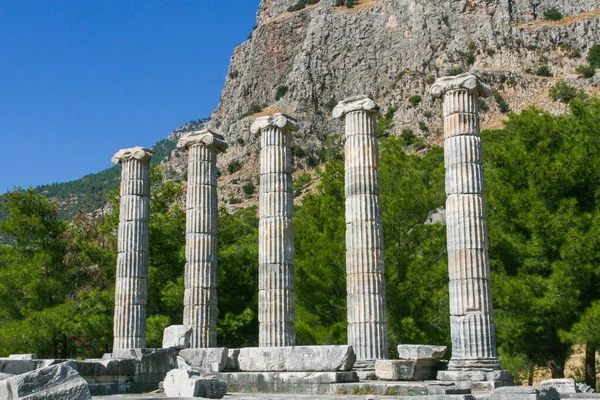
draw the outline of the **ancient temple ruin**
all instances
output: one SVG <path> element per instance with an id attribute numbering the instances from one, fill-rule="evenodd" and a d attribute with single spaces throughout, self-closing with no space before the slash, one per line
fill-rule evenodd
<path id="1" fill-rule="evenodd" d="M 450 303 L 453 352 L 448 371 L 441 371 L 437 378 L 444 381 L 465 380 L 464 371 L 496 371 L 500 369 L 495 344 L 489 274 L 489 260 L 483 184 L 482 148 L 479 133 L 478 96 L 490 93 L 475 75 L 464 74 L 457 77 L 441 78 L 431 88 L 432 95 L 444 98 L 445 149 Z M 333 117 L 345 120 L 346 263 L 347 277 L 348 342 L 359 360 L 388 359 L 388 345 L 383 232 L 379 180 L 379 154 L 376 133 L 377 104 L 365 95 L 342 100 L 333 111 Z M 260 140 L 259 249 L 259 343 L 261 348 L 289 347 L 295 344 L 294 250 L 291 134 L 299 128 L 297 121 L 283 113 L 256 118 L 250 131 Z M 224 139 L 214 130 L 186 133 L 177 145 L 188 150 L 188 184 L 186 208 L 186 252 L 184 324 L 192 329 L 190 348 L 216 348 L 217 281 L 217 234 L 218 218 L 216 180 L 216 156 L 227 149 Z M 145 196 L 138 210 L 141 216 L 135 232 L 146 232 L 144 236 L 130 242 L 147 241 L 147 192 L 128 192 L 128 179 L 147 179 L 148 151 L 138 158 L 119 156 L 123 164 L 122 225 L 130 224 L 128 207 L 132 195 Z M 143 347 L 143 328 L 134 327 L 126 332 L 139 340 L 125 343 L 120 337 L 122 328 L 115 323 L 115 348 Z M 131 303 L 142 313 L 145 302 L 145 286 L 124 283 L 117 286 L 117 292 L 135 291 L 130 297 L 144 300 Z M 130 178 L 129 159 L 134 161 L 141 175 Z M 120 258 L 119 270 L 128 270 L 131 257 Z M 130 241 L 120 241 L 120 251 L 127 252 Z M 497 375 L 478 380 L 499 381 Z M 135 154 L 123 149 L 119 154 Z M 147 256 L 147 250 L 137 249 Z"/>
<path id="2" fill-rule="evenodd" d="M 496 351 L 493 317 L 483 179 L 482 149 L 477 99 L 490 91 L 474 74 L 438 79 L 430 90 L 433 96 L 442 97 L 445 134 L 446 202 L 452 356 L 446 371 L 441 360 L 447 350 L 444 346 L 399 345 L 397 359 L 389 360 L 383 232 L 379 177 L 379 153 L 376 132 L 377 104 L 367 96 L 351 97 L 339 103 L 333 110 L 333 117 L 345 120 L 345 196 L 348 344 L 341 346 L 295 346 L 294 244 L 291 135 L 300 128 L 298 122 L 283 113 L 256 118 L 250 132 L 260 138 L 259 242 L 259 347 L 238 349 L 217 348 L 217 229 L 218 225 L 217 156 L 229 148 L 224 138 L 214 129 L 190 132 L 181 137 L 177 145 L 188 152 L 188 175 L 186 205 L 185 289 L 183 309 L 183 325 L 166 329 L 162 349 L 145 349 L 150 195 L 149 167 L 152 151 L 139 147 L 119 151 L 112 160 L 122 165 L 121 199 L 116 286 L 113 352 L 101 360 L 79 361 L 70 366 L 85 378 L 94 394 L 149 390 L 164 380 L 167 393 L 188 393 L 182 385 L 212 385 L 225 394 L 228 386 L 237 390 L 323 392 L 346 391 L 368 378 L 387 391 L 391 381 L 413 381 L 394 388 L 410 394 L 465 394 L 472 389 L 487 390 L 513 384 L 510 373 L 501 370 Z M 222 383 L 215 384 L 188 371 L 214 374 Z"/>

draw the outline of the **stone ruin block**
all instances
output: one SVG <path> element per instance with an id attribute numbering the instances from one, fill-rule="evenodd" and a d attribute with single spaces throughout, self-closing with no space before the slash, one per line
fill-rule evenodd
<path id="1" fill-rule="evenodd" d="M 91 400 L 91 395 L 87 383 L 77 372 L 74 368 L 74 362 L 63 362 L 65 363 L 56 364 L 18 375 L 0 381 L 0 399 L 7 400 L 20 399 L 25 398 L 33 400 L 56 400 L 60 399 L 79 400 Z"/>
<path id="2" fill-rule="evenodd" d="M 162 347 L 167 348 L 184 349 L 190 347 L 190 343 L 192 332 L 192 328 L 186 325 L 172 325 L 164 329 Z"/>
<path id="3" fill-rule="evenodd" d="M 421 345 L 398 345 L 399 360 L 376 360 L 375 365 L 375 373 L 378 379 L 396 381 L 409 381 L 428 380 L 435 379 L 438 371 L 443 367 L 441 359 L 446 353 L 446 346 Z"/>
<path id="4" fill-rule="evenodd" d="M 175 367 L 176 363 L 177 350 L 173 349 L 127 349 L 114 352 L 112 359 L 94 359 L 75 362 L 75 367 L 78 371 L 89 383 L 91 392 L 95 395 L 104 395 L 128 392 L 141 392 L 155 390 L 168 372 Z"/>
<path id="5" fill-rule="evenodd" d="M 423 345 L 408 345 L 398 345 L 397 349 L 398 351 L 399 359 L 404 360 L 438 360 L 443 358 L 447 350 L 447 346 Z"/>
<path id="6" fill-rule="evenodd" d="M 348 371 L 352 370 L 356 357 L 352 347 L 347 345 L 340 345 L 338 346 L 307 346 L 242 348 L 239 353 L 238 360 L 240 370 L 246 372 L 291 372 Z"/>
<path id="7" fill-rule="evenodd" d="M 572 394 L 577 393 L 577 389 L 575 381 L 571 377 L 566 379 L 550 379 L 542 381 L 540 384 L 541 387 L 552 387 L 556 389 L 560 393 L 568 393 Z"/>
<path id="8" fill-rule="evenodd" d="M 228 371 L 237 371 L 240 369 L 239 366 L 239 358 L 240 350 L 239 348 L 237 349 L 228 349 L 228 356 L 226 368 L 225 370 Z"/>
<path id="9" fill-rule="evenodd" d="M 36 354 L 12 354 L 7 358 L 11 359 L 18 360 L 37 360 L 38 358 Z"/>
<path id="10" fill-rule="evenodd" d="M 493 389 L 490 395 L 490 400 L 560 400 L 560 396 L 557 390 L 552 387 L 537 387 L 515 386 L 510 387 L 504 387 Z"/>
<path id="11" fill-rule="evenodd" d="M 394 381 L 418 381 L 436 379 L 438 360 L 376 360 L 375 365 L 375 373 L 378 379 Z"/>
<path id="12" fill-rule="evenodd" d="M 180 351 L 177 360 L 177 367 L 182 370 L 191 370 L 200 371 L 206 373 L 214 373 L 224 371 L 228 363 L 228 356 L 229 352 L 227 348 L 195 348 L 193 349 L 184 349 Z"/>
<path id="13" fill-rule="evenodd" d="M 168 397 L 198 397 L 214 399 L 220 399 L 224 397 L 227 392 L 228 388 L 227 382 L 219 380 L 215 378 L 202 378 L 197 373 L 190 371 L 186 371 L 179 369 L 174 369 L 166 374 L 163 386 L 165 393 Z"/>

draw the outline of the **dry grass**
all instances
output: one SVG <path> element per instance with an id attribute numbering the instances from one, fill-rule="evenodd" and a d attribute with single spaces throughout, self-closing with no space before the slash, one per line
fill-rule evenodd
<path id="1" fill-rule="evenodd" d="M 241 119 L 253 118 L 251 119 L 257 118 L 262 116 L 266 116 L 278 113 L 284 113 L 285 111 L 275 106 L 268 106 L 259 112 L 251 115 L 246 116 Z"/>
<path id="2" fill-rule="evenodd" d="M 539 20 L 531 22 L 524 23 L 517 25 L 517 28 L 535 30 L 540 29 L 546 27 L 564 27 L 581 20 L 594 18 L 600 15 L 600 8 L 594 10 L 589 12 L 566 17 L 556 21 L 543 20 Z"/>
<path id="3" fill-rule="evenodd" d="M 341 7 L 337 7 L 335 11 L 336 13 L 347 12 L 357 12 L 361 10 L 369 8 L 377 4 L 380 0 L 358 0 L 358 3 L 352 8 Z"/>
<path id="4" fill-rule="evenodd" d="M 319 4 L 317 3 L 318 4 L 314 4 L 306 5 L 303 9 L 295 11 L 289 12 L 289 11 L 274 18 L 266 22 L 266 24 L 268 24 L 277 21 L 284 20 L 299 13 L 303 12 L 307 10 L 310 10 L 314 8 Z"/>

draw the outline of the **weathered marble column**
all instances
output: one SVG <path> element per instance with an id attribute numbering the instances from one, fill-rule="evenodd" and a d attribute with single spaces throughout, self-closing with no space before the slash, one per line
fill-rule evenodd
<path id="1" fill-rule="evenodd" d="M 148 265 L 149 215 L 150 185 L 149 160 L 154 156 L 151 150 L 140 147 L 121 150 L 111 159 L 113 163 L 122 165 L 122 174 L 120 192 L 120 218 L 118 230 L 118 249 L 114 320 L 114 332 L 113 353 L 121 349 L 145 348 L 146 344 L 146 316 Z"/>
<path id="2" fill-rule="evenodd" d="M 376 116 L 379 106 L 365 95 L 347 99 L 338 104 L 333 111 L 333 118 L 345 118 L 345 185 L 346 207 L 346 253 L 347 289 L 348 344 L 352 345 L 358 359 L 368 360 L 375 359 L 384 359 L 388 357 L 388 332 L 386 310 L 386 286 L 384 274 L 383 241 L 379 177 L 379 154 L 376 133 Z"/>
<path id="3" fill-rule="evenodd" d="M 260 173 L 259 214 L 260 218 L 259 233 L 259 347 L 294 346 L 295 340 L 294 247 L 292 174 L 291 133 L 299 129 L 297 122 L 283 113 L 270 116 L 260 117 L 252 124 L 251 133 L 260 135 L 261 152 L 260 157 Z"/>
<path id="4" fill-rule="evenodd" d="M 179 140 L 178 147 L 188 149 L 188 173 L 186 207 L 186 261 L 184 277 L 185 285 L 183 324 L 192 327 L 191 348 L 217 347 L 217 275 L 218 271 L 217 240 L 218 211 L 216 158 L 218 153 L 227 149 L 227 145 L 220 135 L 210 130 L 189 132 Z"/>
<path id="5" fill-rule="evenodd" d="M 477 76 L 468 73 L 457 76 L 438 79 L 431 89 L 431 94 L 437 98 L 443 96 L 443 107 L 445 140 L 446 196 L 447 243 L 449 262 L 449 281 L 452 351 L 449 370 L 496 370 L 500 368 L 496 350 L 492 300 L 490 288 L 490 272 L 484 191 L 484 184 L 478 103 L 479 96 L 488 96 L 491 90 L 479 81 Z"/>

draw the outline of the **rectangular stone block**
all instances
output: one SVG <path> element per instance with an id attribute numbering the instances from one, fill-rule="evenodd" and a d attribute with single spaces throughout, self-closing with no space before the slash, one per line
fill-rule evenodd
<path id="1" fill-rule="evenodd" d="M 351 346 L 343 345 L 338 346 L 311 346 L 244 348 L 240 349 L 238 359 L 240 370 L 247 372 L 298 372 L 321 371 L 350 371 L 356 359 L 354 352 Z"/>
<path id="2" fill-rule="evenodd" d="M 491 391 L 490 400 L 560 400 L 560 396 L 556 389 L 549 387 L 537 387 L 515 386 L 512 387 L 509 386 L 497 388 Z"/>
<path id="3" fill-rule="evenodd" d="M 377 379 L 397 381 L 411 381 L 435 379 L 437 372 L 437 361 L 402 360 L 376 360 L 375 365 Z"/>
<path id="4" fill-rule="evenodd" d="M 472 390 L 469 388 L 464 388 L 458 387 L 453 384 L 443 384 L 431 384 L 427 386 L 428 395 L 456 395 L 471 394 Z"/>
<path id="5" fill-rule="evenodd" d="M 398 345 L 397 349 L 398 351 L 399 359 L 424 360 L 438 360 L 443 358 L 447 350 L 447 346 L 424 345 L 420 345 L 405 344 L 401 345 Z"/>
<path id="6" fill-rule="evenodd" d="M 14 360 L 37 360 L 38 358 L 36 354 L 31 353 L 29 354 L 12 354 L 7 358 Z"/>
<path id="7" fill-rule="evenodd" d="M 0 358 L 0 373 L 10 374 L 17 375 L 29 372 L 34 370 L 38 368 L 42 361 L 34 360 L 24 360 L 5 358 Z"/>
<path id="8" fill-rule="evenodd" d="M 337 372 L 227 372 L 215 374 L 218 379 L 228 382 L 230 389 L 244 392 L 279 393 L 328 393 L 331 387 L 330 384 L 341 383 L 349 383 L 358 381 L 358 377 L 356 373 L 351 371 L 339 371 Z"/>
<path id="9" fill-rule="evenodd" d="M 210 372 L 221 372 L 225 370 L 228 360 L 228 348 L 192 348 L 181 350 L 177 358 L 177 368 L 187 370 L 191 369 L 207 373 Z"/>
<path id="10" fill-rule="evenodd" d="M 574 379 L 570 378 L 566 379 L 551 379 L 545 380 L 540 383 L 540 386 L 545 387 L 552 387 L 556 389 L 560 393 L 566 393 L 573 394 L 577 392 L 576 385 Z"/>

